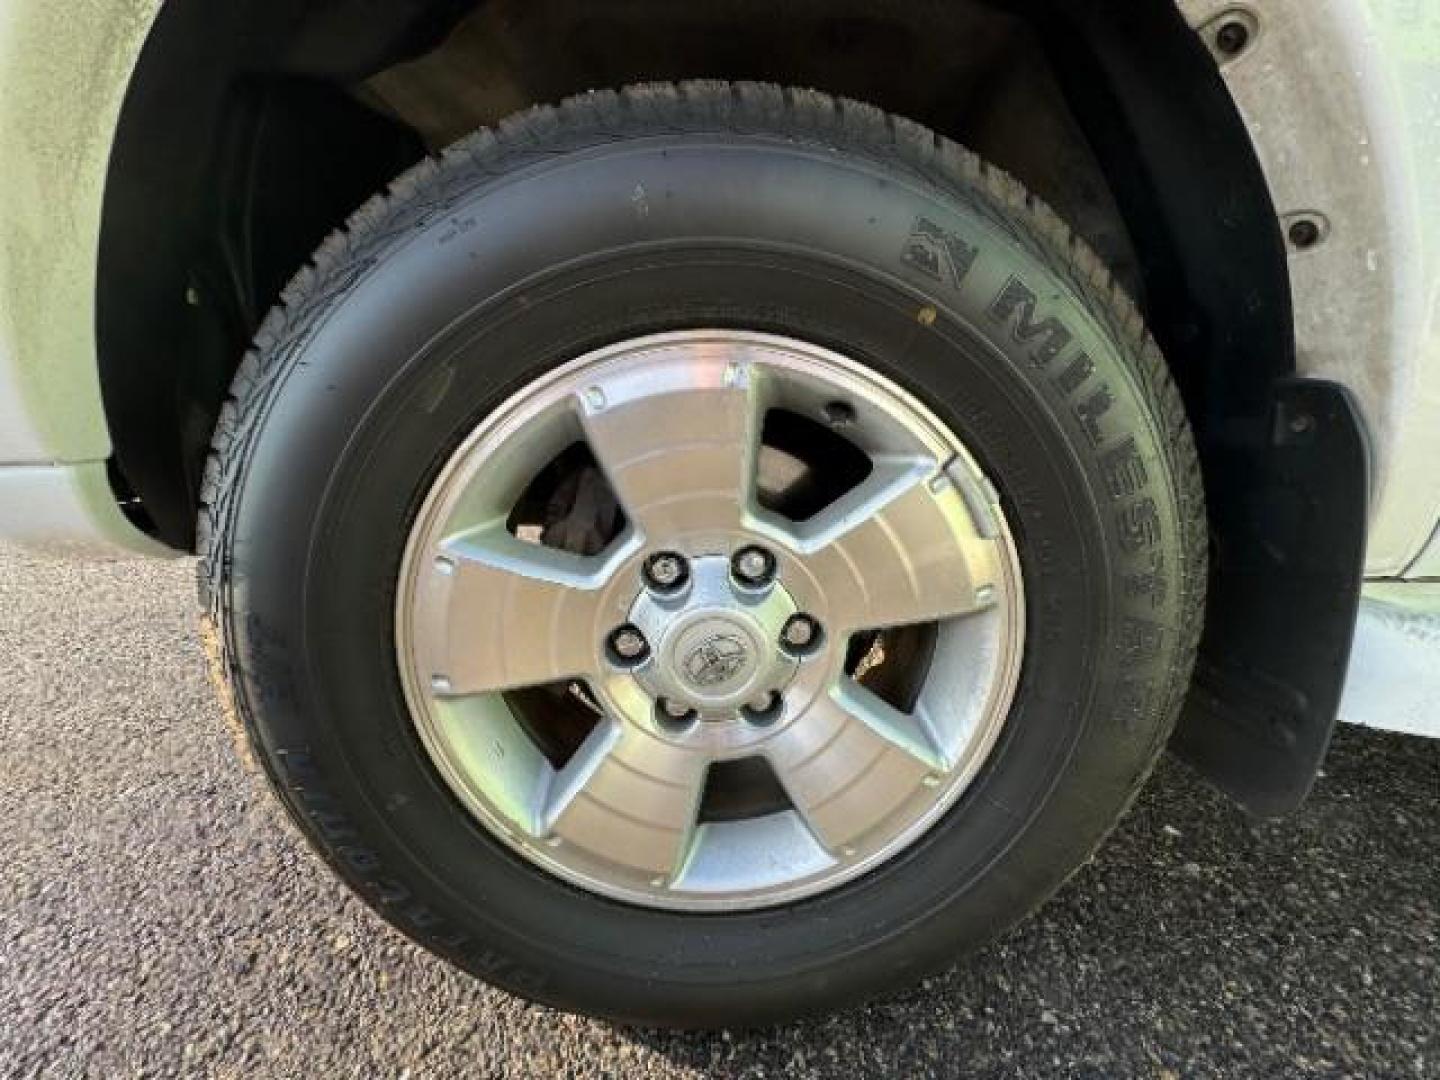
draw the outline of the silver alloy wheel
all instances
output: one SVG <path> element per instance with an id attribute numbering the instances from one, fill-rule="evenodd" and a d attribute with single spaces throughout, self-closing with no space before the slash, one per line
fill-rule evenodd
<path id="1" fill-rule="evenodd" d="M 920 837 L 957 799 L 979 770 L 1004 724 L 1019 674 L 1025 632 L 1022 583 L 1016 550 L 995 491 L 961 444 L 915 398 L 874 372 L 826 349 L 786 338 L 734 331 L 692 331 L 634 339 L 574 360 L 512 396 L 466 439 L 440 473 L 419 512 L 407 545 L 397 598 L 397 653 L 405 694 L 419 734 L 441 776 L 480 823 L 527 859 L 581 888 L 648 906 L 684 910 L 745 910 L 823 892 L 874 867 Z M 868 455 L 872 468 L 860 483 L 803 521 L 761 507 L 756 478 L 764 416 L 774 408 L 824 420 L 844 413 L 843 435 Z M 535 474 L 577 440 L 587 443 L 622 507 L 626 527 L 598 554 L 586 557 L 521 539 L 509 529 L 510 514 Z M 912 709 L 903 711 L 869 690 L 846 667 L 848 643 L 861 631 L 937 623 L 934 653 Z M 603 715 L 573 756 L 555 766 L 516 716 L 508 692 L 555 683 L 583 684 Z M 711 764 L 764 757 L 788 798 L 790 808 L 736 820 L 698 820 Z M 650 560 L 661 553 L 683 559 L 684 578 L 674 590 L 658 587 Z M 644 648 L 621 657 L 611 643 L 619 630 L 639 632 Z M 797 618 L 811 629 L 803 648 L 791 643 Z"/>

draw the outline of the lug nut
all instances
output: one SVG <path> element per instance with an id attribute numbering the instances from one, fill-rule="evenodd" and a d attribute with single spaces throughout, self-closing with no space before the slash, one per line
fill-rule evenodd
<path id="1" fill-rule="evenodd" d="M 1221 53 L 1228 57 L 1233 57 L 1244 51 L 1250 41 L 1251 33 L 1249 27 L 1239 20 L 1225 22 L 1218 30 L 1215 39 L 1217 47 Z"/>
<path id="2" fill-rule="evenodd" d="M 657 722 L 662 729 L 676 734 L 687 728 L 696 718 L 696 711 L 682 702 L 663 698 L 656 700 Z"/>
<path id="3" fill-rule="evenodd" d="M 850 403 L 842 400 L 835 400 L 824 405 L 822 413 L 826 422 L 833 427 L 845 427 L 854 422 L 856 415 L 856 410 Z"/>
<path id="4" fill-rule="evenodd" d="M 688 569 L 684 559 L 676 553 L 663 552 L 652 556 L 646 563 L 644 572 L 647 581 L 653 588 L 663 591 L 670 591 L 682 586 L 688 575 Z"/>
<path id="5" fill-rule="evenodd" d="M 746 585 L 755 586 L 763 585 L 773 576 L 775 569 L 775 558 L 767 551 L 758 547 L 747 547 L 736 553 L 732 560 L 732 569 L 736 578 Z"/>
<path id="6" fill-rule="evenodd" d="M 759 726 L 767 726 L 773 723 L 780 717 L 783 703 L 781 696 L 778 692 L 772 691 L 764 694 L 747 705 L 742 710 L 744 717 L 752 724 Z"/>
<path id="7" fill-rule="evenodd" d="M 782 643 L 792 652 L 805 652 L 817 644 L 821 635 L 819 624 L 808 615 L 796 614 L 789 619 L 782 630 Z"/>
<path id="8" fill-rule="evenodd" d="M 614 655 L 623 661 L 634 662 L 643 658 L 648 653 L 648 645 L 642 633 L 635 626 L 627 624 L 616 629 L 610 636 L 609 645 Z"/>

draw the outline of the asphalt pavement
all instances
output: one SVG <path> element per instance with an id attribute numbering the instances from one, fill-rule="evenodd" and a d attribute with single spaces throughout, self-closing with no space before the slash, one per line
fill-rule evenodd
<path id="1" fill-rule="evenodd" d="M 1100 855 L 1040 914 L 951 973 L 860 1010 L 773 1030 L 692 1035 L 630 1030 L 533 1007 L 464 976 L 400 938 L 334 881 L 283 819 L 271 798 L 239 764 L 207 682 L 195 621 L 191 563 L 68 562 L 0 548 L 0 1077 L 715 1077 L 1044 1076 L 1147 1077 L 1440 1076 L 1440 743 L 1352 729 L 1341 732 L 1314 797 L 1294 820 L 1256 827 L 1179 765 L 1168 760 Z"/>

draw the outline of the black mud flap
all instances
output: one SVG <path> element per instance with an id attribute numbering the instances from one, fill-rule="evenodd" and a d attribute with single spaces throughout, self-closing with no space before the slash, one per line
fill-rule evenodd
<path id="1" fill-rule="evenodd" d="M 1343 388 L 1330 383 L 1296 379 L 1278 383 L 1267 432 L 1238 431 L 1213 435 L 1207 450 L 1207 475 L 1236 481 L 1218 486 L 1210 502 L 1212 554 L 1208 615 L 1192 690 L 1170 748 L 1257 817 L 1278 817 L 1297 809 L 1312 787 L 1334 729 L 1350 651 L 1362 579 L 1369 481 L 1368 449 L 1355 409 Z"/>

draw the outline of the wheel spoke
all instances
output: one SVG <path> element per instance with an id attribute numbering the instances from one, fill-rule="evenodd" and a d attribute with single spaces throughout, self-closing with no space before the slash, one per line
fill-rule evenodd
<path id="1" fill-rule="evenodd" d="M 422 569 L 414 632 L 417 650 L 431 672 L 432 688 L 441 695 L 459 695 L 527 687 L 585 675 L 595 668 L 600 650 L 597 617 L 600 592 L 616 557 L 584 557 L 518 540 L 500 525 L 491 525 L 448 539 L 431 566 Z"/>
<path id="2" fill-rule="evenodd" d="M 797 529 L 796 543 L 831 607 L 831 618 L 838 628 L 849 631 L 930 622 L 983 610 L 994 603 L 1000 564 L 988 524 L 978 518 L 950 474 L 932 460 L 904 458 L 879 461 L 870 477 Z"/>
<path id="3" fill-rule="evenodd" d="M 612 485 L 629 520 L 643 535 L 672 537 L 699 531 L 728 532 L 740 527 L 752 505 L 754 468 L 761 414 L 749 367 L 732 359 L 732 351 L 716 346 L 714 350 L 687 355 L 683 360 L 657 359 L 653 364 L 616 373 L 579 394 L 582 421 L 588 443 Z"/>
<path id="4" fill-rule="evenodd" d="M 670 883 L 680 872 L 695 834 L 697 813 L 708 765 L 703 755 L 674 748 L 631 727 L 602 722 L 555 778 L 545 802 L 543 825 L 550 838 L 575 845 L 612 862 L 650 875 L 660 884 Z"/>
<path id="5" fill-rule="evenodd" d="M 789 797 L 819 841 L 837 854 L 879 825 L 924 787 L 925 779 L 944 770 L 943 758 L 918 720 L 891 707 L 860 686 L 849 682 L 816 700 L 804 716 L 777 739 L 768 752 L 774 769 Z"/>

